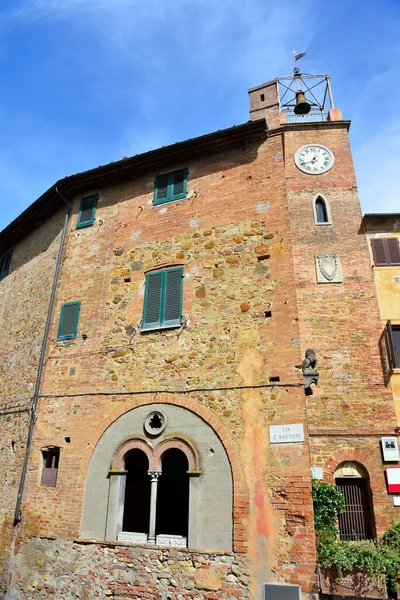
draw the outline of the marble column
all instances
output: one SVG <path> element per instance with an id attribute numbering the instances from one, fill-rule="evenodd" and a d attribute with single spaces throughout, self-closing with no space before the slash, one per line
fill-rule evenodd
<path id="1" fill-rule="evenodd" d="M 150 508 L 149 531 L 148 543 L 155 544 L 156 515 L 157 497 L 158 480 L 161 474 L 161 471 L 148 471 L 148 475 L 150 476 L 151 480 L 151 489 Z"/>

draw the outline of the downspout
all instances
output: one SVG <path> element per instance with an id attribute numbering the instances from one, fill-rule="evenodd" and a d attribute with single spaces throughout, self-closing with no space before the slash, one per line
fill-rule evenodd
<path id="1" fill-rule="evenodd" d="M 71 205 L 55 186 L 54 190 L 59 197 L 66 203 L 67 207 L 58 254 L 56 266 L 54 275 L 45 327 L 42 343 L 38 369 L 31 409 L 30 414 L 30 422 L 22 471 L 20 481 L 14 517 L 14 526 L 21 521 L 21 504 L 26 478 L 29 456 L 32 442 L 34 426 L 36 419 L 36 413 L 43 368 L 47 346 L 47 342 L 55 296 L 62 258 L 66 234 L 70 213 Z"/>

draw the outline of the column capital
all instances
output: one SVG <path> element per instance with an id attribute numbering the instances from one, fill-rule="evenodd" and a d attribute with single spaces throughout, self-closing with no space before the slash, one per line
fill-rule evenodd
<path id="1" fill-rule="evenodd" d="M 154 481 L 158 481 L 158 480 L 162 473 L 161 471 L 148 471 L 148 475 L 150 476 L 152 482 Z"/>

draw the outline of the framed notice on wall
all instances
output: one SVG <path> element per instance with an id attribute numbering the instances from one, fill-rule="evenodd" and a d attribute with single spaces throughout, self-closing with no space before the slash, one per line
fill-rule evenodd
<path id="1" fill-rule="evenodd" d="M 389 493 L 400 493 L 400 467 L 387 467 L 385 471 L 386 475 L 387 484 L 387 488 Z"/>

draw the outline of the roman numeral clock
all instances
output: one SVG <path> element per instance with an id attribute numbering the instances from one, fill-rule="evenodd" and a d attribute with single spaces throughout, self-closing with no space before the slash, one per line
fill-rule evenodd
<path id="1" fill-rule="evenodd" d="M 297 151 L 294 157 L 295 164 L 303 172 L 316 175 L 327 172 L 334 165 L 334 155 L 328 148 L 319 144 L 311 144 L 304 146 Z"/>

